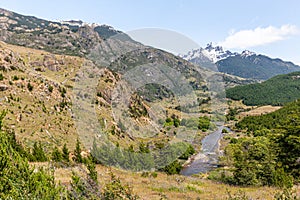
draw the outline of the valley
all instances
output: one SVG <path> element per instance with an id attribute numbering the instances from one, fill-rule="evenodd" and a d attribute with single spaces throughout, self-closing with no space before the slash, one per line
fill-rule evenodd
<path id="1" fill-rule="evenodd" d="M 300 67 L 292 63 L 258 54 L 246 50 L 241 53 L 233 53 L 218 46 L 214 47 L 211 43 L 206 47 L 191 51 L 184 55 L 177 56 L 164 50 L 145 45 L 132 39 L 126 34 L 107 25 L 90 24 L 78 21 L 53 22 L 0 9 L 0 145 L 0 199 L 205 199 L 286 199 L 299 199 L 300 165 L 300 120 L 299 87 Z"/>

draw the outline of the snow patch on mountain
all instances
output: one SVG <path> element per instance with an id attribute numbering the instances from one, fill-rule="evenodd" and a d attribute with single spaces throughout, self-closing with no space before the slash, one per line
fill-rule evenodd
<path id="1" fill-rule="evenodd" d="M 241 54 L 242 57 L 247 57 L 252 56 L 257 54 L 248 50 L 244 50 Z"/>
<path id="2" fill-rule="evenodd" d="M 233 53 L 228 50 L 224 50 L 223 47 L 219 46 L 215 46 L 215 48 L 212 43 L 210 43 L 204 48 L 195 49 L 191 51 L 190 51 L 185 55 L 178 55 L 181 57 L 186 60 L 190 60 L 189 61 L 200 58 L 205 57 L 206 57 L 214 63 L 219 62 L 217 61 L 222 60 L 228 58 L 228 57 L 237 55 L 237 53 Z"/>

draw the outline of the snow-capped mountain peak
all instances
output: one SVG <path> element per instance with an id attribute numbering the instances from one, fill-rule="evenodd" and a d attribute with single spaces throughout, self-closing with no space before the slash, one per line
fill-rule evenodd
<path id="1" fill-rule="evenodd" d="M 190 51 L 185 55 L 179 55 L 183 58 L 190 61 L 197 58 L 206 57 L 210 60 L 215 63 L 219 61 L 219 60 L 226 59 L 227 57 L 236 55 L 236 53 L 233 53 L 229 51 L 228 50 L 224 51 L 223 47 L 219 46 L 214 46 L 212 45 L 214 44 L 210 43 L 204 48 L 195 49 L 191 51 Z"/>
<path id="2" fill-rule="evenodd" d="M 254 55 L 256 55 L 256 53 L 254 52 L 252 52 L 248 50 L 244 50 L 241 54 L 242 57 L 246 57 Z"/>

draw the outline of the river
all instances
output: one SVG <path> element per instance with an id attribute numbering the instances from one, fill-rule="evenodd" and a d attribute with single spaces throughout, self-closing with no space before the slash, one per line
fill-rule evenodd
<path id="1" fill-rule="evenodd" d="M 222 130 L 225 129 L 229 130 L 227 131 L 231 131 L 230 129 L 224 126 L 219 126 L 217 130 L 211 133 L 202 139 L 202 145 L 201 152 L 194 156 L 191 162 L 182 169 L 181 174 L 184 175 L 188 176 L 193 174 L 204 173 L 210 171 L 218 166 L 218 160 L 220 153 L 219 148 L 219 144 L 220 140 L 223 136 Z"/>

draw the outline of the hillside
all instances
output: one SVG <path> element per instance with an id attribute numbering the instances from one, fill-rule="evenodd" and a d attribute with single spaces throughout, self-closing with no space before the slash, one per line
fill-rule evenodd
<path id="1" fill-rule="evenodd" d="M 208 180 L 213 178 L 214 174 L 199 174 L 188 177 L 178 175 L 183 166 L 192 155 L 200 151 L 202 138 L 224 121 L 227 107 L 224 90 L 226 88 L 255 82 L 255 80 L 246 79 L 210 70 L 209 62 L 202 65 L 193 64 L 168 52 L 143 45 L 130 39 L 127 35 L 107 25 L 87 24 L 79 20 L 73 20 L 62 22 L 53 22 L 0 9 L 0 98 L 0 153 L 0 175 L 0 198 L 73 199 L 138 199 L 137 193 L 142 199 L 196 199 L 200 198 L 217 199 L 232 198 L 232 196 L 271 199 L 278 190 L 274 187 L 259 187 L 265 184 L 268 177 L 255 187 L 240 188 Z M 276 181 L 283 180 L 290 184 L 290 178 L 284 175 L 294 175 L 294 171 L 282 174 Z M 269 185 L 282 186 L 271 181 Z M 234 184 L 247 185 L 236 181 Z M 275 172 L 271 164 L 272 169 L 266 172 Z"/>
<path id="2" fill-rule="evenodd" d="M 108 38 L 121 33 L 122 32 L 116 30 L 109 26 L 105 25 L 90 24 L 74 21 L 56 22 L 40 19 L 33 16 L 26 16 L 3 9 L 0 8 L 0 40 L 5 42 L 11 44 L 49 51 L 50 52 L 58 54 L 85 56 L 89 54 L 91 49 L 95 48 L 97 44 L 102 42 Z M 123 34 L 124 39 L 134 42 L 127 35 Z"/>
<path id="3" fill-rule="evenodd" d="M 282 105 L 288 102 L 290 102 L 300 98 L 300 72 L 294 72 L 289 74 L 283 75 L 279 75 L 261 83 L 252 84 L 243 86 L 239 86 L 232 88 L 226 90 L 227 99 L 228 98 L 235 100 L 242 100 L 244 104 L 251 106 L 256 105 Z"/>
<path id="4" fill-rule="evenodd" d="M 10 45 L 0 42 L 0 63 L 1 67 L 0 74 L 0 82 L 1 110 L 7 110 L 7 114 L 5 122 L 6 129 L 12 130 L 17 134 L 17 139 L 27 146 L 32 146 L 34 141 L 41 141 L 47 148 L 54 145 L 61 146 L 66 143 L 73 148 L 77 137 L 75 127 L 69 111 L 71 108 L 71 100 L 70 95 L 74 82 L 73 78 L 85 59 L 76 57 L 56 55 L 43 51 Z"/>
<path id="5" fill-rule="evenodd" d="M 166 119 L 177 120 L 192 118 L 191 121 L 195 121 L 200 116 L 212 116 L 211 98 L 217 95 L 216 91 L 208 91 L 212 88 L 217 86 L 223 91 L 223 77 L 226 77 L 225 86 L 231 86 L 248 82 L 235 77 L 213 72 L 192 64 L 167 52 L 144 46 L 132 40 L 127 36 L 106 25 L 87 24 L 80 21 L 52 22 L 34 17 L 22 15 L 2 9 L 0 11 L 2 32 L 1 39 L 8 43 L 20 45 L 26 47 L 19 47 L 2 43 L 3 57 L 1 95 L 5 100 L 2 107 L 9 111 L 7 127 L 14 129 L 18 137 L 27 145 L 31 146 L 35 140 L 42 141 L 49 146 L 53 145 L 52 139 L 56 145 L 61 146 L 61 141 L 75 140 L 76 132 L 84 131 L 86 135 L 81 138 L 86 146 L 90 148 L 95 135 L 94 131 L 87 132 L 83 129 L 93 130 L 100 130 L 108 134 L 111 142 L 126 148 L 132 146 L 136 151 L 142 142 L 152 147 L 157 141 L 166 143 L 177 133 L 176 129 L 183 129 L 187 132 L 197 136 L 195 141 L 199 140 L 204 134 L 193 127 L 176 127 L 172 124 L 165 125 Z M 122 118 L 116 118 L 114 114 L 113 93 L 116 87 L 120 85 L 127 72 L 141 66 L 147 66 L 156 71 L 147 72 L 149 74 L 155 74 L 148 78 L 148 83 L 140 86 L 130 99 L 129 112 L 125 111 L 135 125 L 144 128 L 150 125 L 157 136 L 146 139 L 131 136 L 123 129 L 127 122 Z M 76 114 L 86 116 L 86 126 L 78 126 Z M 99 128 L 95 129 L 88 116 L 94 116 L 95 112 L 98 119 L 95 123 L 100 122 Z M 159 77 L 171 80 L 158 84 L 151 83 Z M 152 109 L 161 106 L 167 109 L 162 113 L 158 113 Z M 177 81 L 179 72 L 183 82 Z M 80 113 L 76 112 L 76 105 L 81 108 Z M 176 96 L 185 100 L 180 102 L 174 96 Z M 176 141 L 183 140 L 177 135 Z M 143 131 L 135 130 L 136 135 Z M 26 49 L 29 47 L 42 50 Z M 199 143 L 195 142 L 197 148 L 199 148 Z M 156 67 L 163 67 L 165 71 Z M 182 88 L 177 84 L 184 84 Z M 172 70 L 178 71 L 172 74 Z M 211 79 L 205 79 L 206 75 Z M 145 84 L 142 80 L 139 84 Z M 222 110 L 222 104 L 218 109 Z M 198 111 L 200 107 L 202 114 Z M 65 55 L 75 55 L 79 57 Z M 146 70 L 141 73 L 146 74 Z M 192 124 L 197 127 L 197 123 Z"/>
<path id="6" fill-rule="evenodd" d="M 300 161 L 299 157 L 300 139 L 299 131 L 300 119 L 300 102 L 298 100 L 287 104 L 282 108 L 272 113 L 259 116 L 252 116 L 246 117 L 235 125 L 237 129 L 243 132 L 236 136 L 239 137 L 228 136 L 229 144 L 225 149 L 225 155 L 222 160 L 223 164 L 232 169 L 227 173 L 227 177 L 222 180 L 225 181 L 240 185 L 273 185 L 290 187 L 295 183 L 299 183 L 300 171 Z"/>

